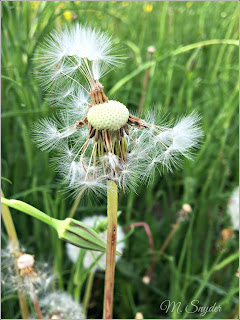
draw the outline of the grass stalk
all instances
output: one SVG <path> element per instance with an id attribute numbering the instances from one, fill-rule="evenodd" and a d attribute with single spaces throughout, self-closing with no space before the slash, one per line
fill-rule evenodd
<path id="1" fill-rule="evenodd" d="M 3 221 L 8 235 L 9 241 L 10 242 L 13 249 L 14 255 L 14 259 L 18 252 L 19 254 L 19 244 L 17 235 L 15 227 L 12 218 L 9 208 L 6 205 L 2 204 L 1 209 Z M 21 313 L 23 319 L 28 319 L 29 317 L 29 311 L 27 303 L 27 299 L 25 294 L 19 290 L 18 291 L 18 297 Z M 1 189 L 1 197 L 5 198 L 4 197 L 3 191 Z M 17 274 L 19 273 L 17 266 L 15 269 Z"/>
<path id="2" fill-rule="evenodd" d="M 74 202 L 74 203 L 71 209 L 69 214 L 69 218 L 73 218 L 76 212 L 78 206 L 83 196 L 84 192 L 85 191 L 81 191 L 78 195 Z"/>
<path id="3" fill-rule="evenodd" d="M 108 217 L 107 232 L 107 240 L 106 263 L 105 281 L 104 298 L 104 302 L 103 319 L 112 319 L 113 302 L 114 284 L 115 262 L 116 249 L 117 231 L 117 216 L 118 200 L 117 185 L 112 181 L 107 181 L 107 213 Z"/>
<path id="4" fill-rule="evenodd" d="M 94 277 L 94 272 L 91 271 L 88 277 L 86 287 L 85 293 L 83 301 L 83 312 L 86 317 L 87 317 L 87 315 L 89 303 L 91 296 L 92 289 Z"/>
<path id="5" fill-rule="evenodd" d="M 170 242 L 173 237 L 177 231 L 181 222 L 182 218 L 181 215 L 177 220 L 176 224 L 174 224 L 172 229 L 167 237 L 164 242 L 157 255 L 157 259 L 159 259 L 162 255 Z"/>
<path id="6" fill-rule="evenodd" d="M 148 87 L 150 71 L 151 70 L 151 66 L 149 66 L 145 71 L 143 84 L 142 89 L 141 97 L 140 99 L 138 112 L 138 116 L 142 116 L 140 115 L 142 114 L 145 101 L 145 99 Z M 152 59 L 152 55 L 154 51 L 148 49 L 148 60 L 151 61 Z M 154 49 L 155 51 L 155 48 Z"/>

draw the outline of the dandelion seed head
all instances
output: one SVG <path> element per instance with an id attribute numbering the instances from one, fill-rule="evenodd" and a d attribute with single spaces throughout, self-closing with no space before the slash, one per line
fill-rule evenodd
<path id="1" fill-rule="evenodd" d="M 3 290 L 7 293 L 13 293 L 19 290 L 31 295 L 45 292 L 53 281 L 54 277 L 48 264 L 46 267 L 43 263 L 37 261 L 35 264 L 34 256 L 26 253 L 20 252 L 14 250 L 10 244 L 1 252 L 2 264 L 2 280 Z M 18 269 L 18 272 L 16 272 L 16 265 Z"/>
<path id="2" fill-rule="evenodd" d="M 192 211 L 192 207 L 187 203 L 186 203 L 182 205 L 182 210 L 186 213 L 190 213 Z"/>
<path id="3" fill-rule="evenodd" d="M 165 115 L 160 115 L 156 108 L 149 112 L 141 119 L 129 112 L 128 107 L 118 101 L 109 100 L 103 91 L 104 87 L 100 82 L 100 78 L 113 67 L 122 62 L 122 58 L 117 52 L 112 38 L 96 29 L 77 24 L 71 28 L 66 28 L 60 33 L 52 33 L 47 39 L 40 53 L 38 63 L 44 75 L 40 77 L 45 87 L 50 90 L 51 100 L 58 108 L 56 119 L 43 119 L 34 125 L 33 132 L 35 142 L 41 149 L 50 151 L 54 154 L 53 161 L 68 190 L 72 191 L 76 196 L 81 192 L 98 196 L 106 194 L 106 181 L 110 180 L 115 182 L 122 191 L 127 192 L 131 190 L 136 191 L 139 183 L 151 184 L 156 172 L 163 173 L 180 167 L 183 163 L 183 158 L 192 159 L 196 148 L 198 148 L 203 135 L 199 125 L 200 117 L 196 112 L 180 118 L 174 123 L 167 123 Z"/>
<path id="4" fill-rule="evenodd" d="M 142 279 L 143 283 L 145 284 L 149 284 L 150 282 L 150 277 L 148 276 L 144 276 Z"/>
<path id="5" fill-rule="evenodd" d="M 17 259 L 17 263 L 18 269 L 22 270 L 22 269 L 26 268 L 33 267 L 34 263 L 34 257 L 32 255 L 28 254 L 23 254 Z"/>

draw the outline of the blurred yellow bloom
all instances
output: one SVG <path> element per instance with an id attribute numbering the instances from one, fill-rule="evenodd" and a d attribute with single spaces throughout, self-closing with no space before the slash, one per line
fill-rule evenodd
<path id="1" fill-rule="evenodd" d="M 128 7 L 128 1 L 123 1 L 122 4 L 122 6 L 126 7 L 127 5 Z"/>
<path id="2" fill-rule="evenodd" d="M 145 4 L 143 7 L 143 10 L 146 12 L 152 12 L 153 8 L 153 5 L 149 4 Z"/>
<path id="3" fill-rule="evenodd" d="M 63 2 L 61 2 L 59 6 L 61 9 L 65 9 L 66 8 L 66 4 Z"/>
<path id="4" fill-rule="evenodd" d="M 78 5 L 80 2 L 81 1 L 74 1 L 74 4 Z"/>
<path id="5" fill-rule="evenodd" d="M 41 3 L 41 1 L 30 1 L 30 4 L 33 9 L 37 9 Z"/>
<path id="6" fill-rule="evenodd" d="M 71 20 L 73 15 L 72 16 L 72 12 L 68 10 L 66 10 L 63 15 L 65 16 L 63 17 L 67 20 Z"/>
<path id="7" fill-rule="evenodd" d="M 192 2 L 187 2 L 186 5 L 187 8 L 191 8 L 192 6 Z"/>

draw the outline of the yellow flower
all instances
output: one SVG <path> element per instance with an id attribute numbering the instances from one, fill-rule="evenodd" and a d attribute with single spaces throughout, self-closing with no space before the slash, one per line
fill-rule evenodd
<path id="1" fill-rule="evenodd" d="M 72 12 L 68 10 L 66 10 L 63 15 L 65 16 L 63 17 L 67 20 L 71 20 L 73 15 L 72 16 Z"/>
<path id="2" fill-rule="evenodd" d="M 126 7 L 127 5 L 128 7 L 128 1 L 123 1 L 122 4 L 122 6 Z"/>
<path id="3" fill-rule="evenodd" d="M 61 2 L 59 6 L 61 9 L 65 9 L 66 8 L 66 4 L 63 2 Z"/>
<path id="4" fill-rule="evenodd" d="M 192 6 L 192 2 L 187 2 L 186 5 L 187 8 L 191 8 Z"/>
<path id="5" fill-rule="evenodd" d="M 146 12 L 152 12 L 153 8 L 153 5 L 149 4 L 145 4 L 143 7 L 143 10 Z"/>
<path id="6" fill-rule="evenodd" d="M 41 3 L 41 1 L 30 1 L 30 4 L 33 9 L 37 9 Z"/>
<path id="7" fill-rule="evenodd" d="M 74 4 L 78 5 L 80 2 L 81 1 L 74 1 Z"/>

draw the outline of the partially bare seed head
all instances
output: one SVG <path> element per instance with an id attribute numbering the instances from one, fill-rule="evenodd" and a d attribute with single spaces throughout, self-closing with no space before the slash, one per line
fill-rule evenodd
<path id="1" fill-rule="evenodd" d="M 108 103 L 98 104 L 93 106 L 89 109 L 87 117 L 88 121 L 94 128 L 98 130 L 102 130 L 104 129 L 112 131 L 116 131 L 123 127 L 127 123 L 129 116 L 129 112 L 126 106 L 123 104 L 117 101 L 111 100 L 110 99 Z"/>
<path id="2" fill-rule="evenodd" d="M 17 260 L 17 263 L 18 269 L 22 270 L 23 269 L 28 268 L 32 268 L 34 264 L 34 256 L 29 254 L 24 254 L 26 253 L 22 254 L 21 255 Z"/>

